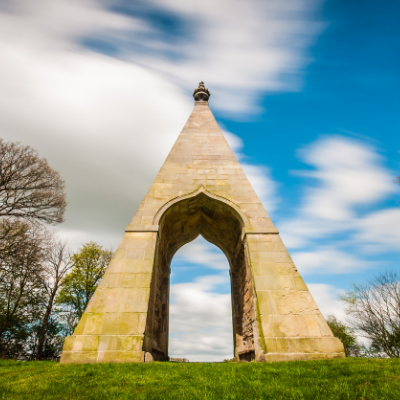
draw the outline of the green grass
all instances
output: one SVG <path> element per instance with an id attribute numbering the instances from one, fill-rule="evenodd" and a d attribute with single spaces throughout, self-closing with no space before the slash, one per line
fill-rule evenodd
<path id="1" fill-rule="evenodd" d="M 336 399 L 400 399 L 400 360 L 352 359 L 339 360 L 313 361 L 262 364 L 252 363 L 187 364 L 169 363 L 131 364 L 63 365 L 52 362 L 20 362 L 4 360 L 0 361 L 0 400 L 19 399 L 41 400 L 52 399 L 190 399 L 327 399 L 331 400 Z"/>

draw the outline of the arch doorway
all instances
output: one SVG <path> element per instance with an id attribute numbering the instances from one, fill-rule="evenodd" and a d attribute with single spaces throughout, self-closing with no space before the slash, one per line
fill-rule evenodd
<path id="1" fill-rule="evenodd" d="M 151 338 L 146 349 L 149 359 L 160 361 L 168 359 L 169 294 L 170 286 L 171 261 L 176 252 L 184 245 L 192 241 L 201 234 L 207 241 L 220 248 L 229 262 L 232 293 L 232 314 L 234 334 L 234 351 L 237 359 L 250 361 L 254 359 L 258 344 L 258 337 L 254 293 L 246 246 L 242 239 L 242 234 L 245 222 L 242 216 L 229 204 L 202 191 L 192 197 L 185 198 L 168 205 L 155 217 L 159 219 L 158 236 L 149 303 L 149 311 L 146 326 L 145 336 Z"/>
<path id="2" fill-rule="evenodd" d="M 191 362 L 212 362 L 232 359 L 234 355 L 233 338 L 231 289 L 228 260 L 221 250 L 207 241 L 201 236 L 180 248 L 175 255 L 171 264 L 170 287 L 168 355 L 172 358 L 185 359 Z"/>

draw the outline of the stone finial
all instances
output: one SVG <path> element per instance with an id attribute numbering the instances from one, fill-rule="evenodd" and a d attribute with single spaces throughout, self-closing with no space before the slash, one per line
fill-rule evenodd
<path id="1" fill-rule="evenodd" d="M 202 80 L 199 84 L 198 88 L 195 89 L 193 95 L 194 98 L 196 102 L 199 101 L 208 101 L 208 100 L 211 95 L 208 89 L 206 87 L 205 89 L 204 83 Z"/>

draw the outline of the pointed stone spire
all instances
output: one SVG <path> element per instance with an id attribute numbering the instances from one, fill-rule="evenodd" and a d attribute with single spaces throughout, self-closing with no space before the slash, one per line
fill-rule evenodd
<path id="1" fill-rule="evenodd" d="M 196 102 L 201 101 L 205 101 L 206 103 L 211 95 L 207 87 L 206 89 L 204 83 L 202 80 L 199 84 L 198 88 L 195 89 L 193 95 L 194 98 Z"/>
<path id="2" fill-rule="evenodd" d="M 61 363 L 132 362 L 144 362 L 168 359 L 168 334 L 170 266 L 173 256 L 180 247 L 196 238 L 199 234 L 222 250 L 229 261 L 230 269 L 235 356 L 236 360 L 277 361 L 302 360 L 344 357 L 343 345 L 332 333 L 283 243 L 278 230 L 274 225 L 232 151 L 208 106 L 209 92 L 201 81 L 199 87 L 194 91 L 195 107 L 169 154 L 132 219 L 102 279 L 72 336 L 65 338 Z"/>

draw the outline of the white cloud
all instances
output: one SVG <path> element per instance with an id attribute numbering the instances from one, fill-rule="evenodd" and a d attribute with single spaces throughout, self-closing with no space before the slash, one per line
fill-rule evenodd
<path id="1" fill-rule="evenodd" d="M 292 0 L 285 3 L 251 1 L 247 3 L 222 1 L 210 4 L 191 1 L 184 2 L 157 0 L 146 2 L 141 6 L 182 19 L 188 30 L 177 42 L 170 41 L 153 22 L 144 18 L 128 16 L 109 11 L 106 7 L 115 6 L 113 2 L 92 0 L 39 0 L 35 2 L 17 0 L 0 4 L 0 86 L 2 95 L 0 101 L 0 137 L 34 146 L 67 181 L 68 206 L 65 224 L 59 227 L 71 238 L 71 232 L 79 232 L 72 240 L 95 240 L 108 247 L 116 247 L 123 231 L 193 108 L 189 92 L 200 79 L 205 79 L 212 92 L 211 105 L 224 110 L 251 112 L 255 111 L 255 101 L 263 90 L 296 90 L 303 66 L 307 63 L 306 48 L 321 27 L 312 20 L 319 1 Z M 247 173 L 259 196 L 272 208 L 273 186 L 268 171 L 256 166 L 247 166 Z M 107 41 L 122 50 L 118 59 L 95 53 L 82 46 L 82 40 L 90 38 Z M 238 152 L 242 144 L 239 138 L 231 136 L 231 146 Z M 165 51 L 174 51 L 178 57 L 166 58 Z"/>
<path id="2" fill-rule="evenodd" d="M 201 277 L 194 282 L 171 285 L 170 324 L 169 355 L 173 357 L 185 357 L 192 361 L 220 361 L 224 359 L 233 357 L 232 309 L 231 304 L 231 294 L 218 294 L 218 285 L 229 283 L 229 274 L 224 276 L 214 275 Z"/>
<path id="3" fill-rule="evenodd" d="M 309 251 L 301 252 L 293 252 L 292 257 L 301 274 L 304 275 L 316 275 L 314 274 L 325 275 L 353 273 L 363 269 L 375 267 L 376 263 L 369 261 L 359 259 L 351 254 L 334 248 L 331 245 L 326 247 L 318 247 Z"/>
<path id="4" fill-rule="evenodd" d="M 175 256 L 173 262 L 179 265 L 184 265 L 191 264 L 200 265 L 207 268 L 218 270 L 229 270 L 229 264 L 225 255 L 215 246 L 207 241 L 200 235 L 196 240 L 191 242 L 179 249 Z"/>
<path id="5" fill-rule="evenodd" d="M 0 13 L 0 85 L 2 93 L 0 101 L 0 133 L 3 138 L 28 144 L 37 149 L 63 177 L 67 184 L 68 207 L 66 217 L 67 222 L 59 227 L 68 234 L 73 231 L 85 232 L 71 239 L 95 240 L 108 247 L 116 247 L 136 208 L 173 144 L 192 108 L 190 99 L 185 98 L 178 87 L 161 76 L 142 67 L 98 54 L 77 47 L 69 36 L 77 36 L 89 31 L 95 33 L 100 30 L 125 29 L 128 23 L 134 26 L 133 20 L 107 12 L 91 1 L 60 1 L 54 6 L 47 1 L 40 1 L 32 7 L 21 1 L 16 3 L 20 8 L 20 12 Z"/>
<path id="6" fill-rule="evenodd" d="M 400 208 L 390 208 L 381 210 L 368 214 L 357 221 L 357 230 L 352 239 L 360 245 L 363 251 L 368 252 L 395 251 L 400 251 Z"/>
<path id="7" fill-rule="evenodd" d="M 304 194 L 297 212 L 297 216 L 280 224 L 280 228 L 291 247 L 299 247 L 310 243 L 310 239 L 321 238 L 337 233 L 357 229 L 358 219 L 365 217 L 360 214 L 360 206 L 371 205 L 386 198 L 395 191 L 391 172 L 382 166 L 383 160 L 374 149 L 358 141 L 334 135 L 323 137 L 300 151 L 300 157 L 315 169 L 296 173 L 300 176 L 313 179 L 304 188 Z"/>
<path id="8" fill-rule="evenodd" d="M 205 0 L 200 4 L 195 0 L 188 0 L 184 2 L 177 0 L 153 0 L 147 4 L 157 6 L 190 23 L 191 35 L 196 40 L 179 40 L 176 45 L 164 42 L 157 42 L 152 45 L 176 52 L 179 56 L 172 59 L 159 60 L 155 65 L 153 57 L 142 58 L 144 63 L 167 73 L 181 82 L 191 83 L 202 78 L 211 89 L 213 105 L 223 110 L 238 113 L 258 111 L 257 102 L 261 91 L 298 90 L 301 85 L 301 71 L 310 60 L 305 54 L 308 47 L 322 30 L 323 25 L 315 20 L 316 14 L 322 2 L 318 0 L 290 0 L 283 2 L 250 0 L 245 3 L 239 0 Z"/>
<path id="9" fill-rule="evenodd" d="M 382 159 L 374 149 L 361 142 L 338 136 L 326 136 L 300 151 L 301 159 L 316 169 L 302 174 L 317 180 L 317 186 L 309 189 L 303 201 L 302 212 L 315 218 L 336 221 L 345 221 L 355 216 L 355 206 L 374 203 L 384 198 L 395 190 L 390 172 L 381 166 Z"/>
<path id="10" fill-rule="evenodd" d="M 334 135 L 323 137 L 300 151 L 299 156 L 314 169 L 296 173 L 308 180 L 300 205 L 296 211 L 297 215 L 292 218 L 277 224 L 281 232 L 284 242 L 290 248 L 303 250 L 292 254 L 302 274 L 343 274 L 370 268 L 377 263 L 365 260 L 365 252 L 390 250 L 399 251 L 400 238 L 398 228 L 400 220 L 400 211 L 396 209 L 384 209 L 370 213 L 366 210 L 394 193 L 396 188 L 392 181 L 393 174 L 383 166 L 383 159 L 374 148 L 359 141 Z"/>

